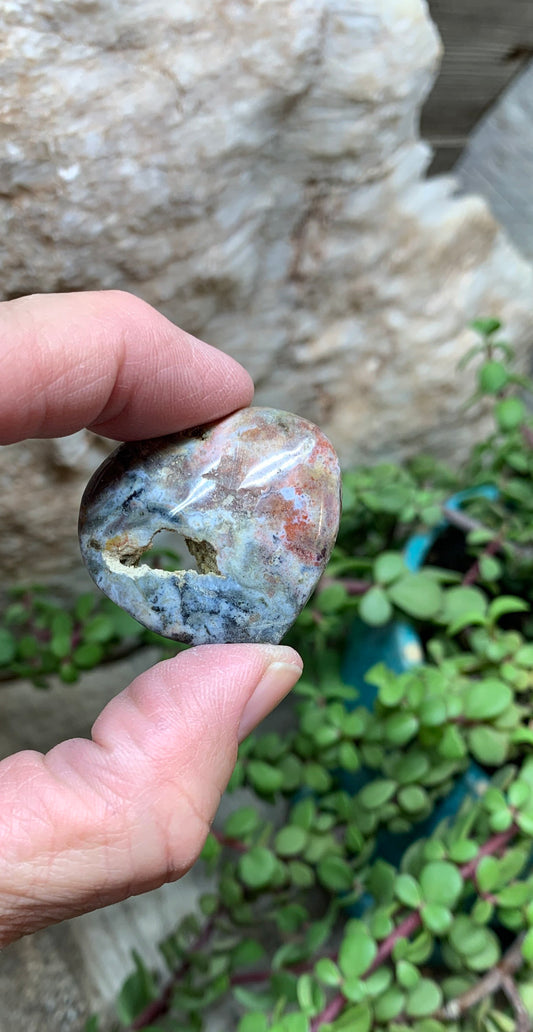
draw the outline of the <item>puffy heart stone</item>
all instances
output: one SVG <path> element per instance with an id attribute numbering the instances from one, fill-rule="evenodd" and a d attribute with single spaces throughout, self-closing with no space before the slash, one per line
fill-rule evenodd
<path id="1" fill-rule="evenodd" d="M 89 572 L 101 590 L 146 627 L 171 639 L 194 644 L 232 642 L 279 642 L 304 606 L 325 567 L 336 537 L 340 512 L 340 473 L 337 457 L 329 441 L 317 427 L 296 415 L 268 408 L 245 408 L 212 425 L 168 437 L 121 445 L 92 476 L 82 499 L 79 529 L 81 550 Z M 151 546 L 155 535 L 164 529 L 182 534 L 199 570 L 162 571 L 143 563 L 143 555 Z"/>

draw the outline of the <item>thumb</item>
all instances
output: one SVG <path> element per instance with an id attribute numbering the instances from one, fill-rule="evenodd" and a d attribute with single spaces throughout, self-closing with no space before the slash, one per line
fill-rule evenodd
<path id="1" fill-rule="evenodd" d="M 282 699 L 301 674 L 301 660 L 291 648 L 262 645 L 219 645 L 194 648 L 147 671 L 108 704 L 93 727 L 92 740 L 78 739 L 62 743 L 45 755 L 27 751 L 0 762 L 0 945 L 43 926 L 156 887 L 185 873 L 199 854 L 235 762 L 238 742 Z"/>

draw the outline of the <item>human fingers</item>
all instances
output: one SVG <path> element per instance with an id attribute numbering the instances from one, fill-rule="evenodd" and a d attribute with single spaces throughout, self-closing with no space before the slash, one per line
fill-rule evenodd
<path id="1" fill-rule="evenodd" d="M 101 291 L 80 293 L 37 295 L 0 303 L 0 445 L 32 437 L 65 436 L 86 426 L 98 433 L 121 441 L 159 436 L 216 419 L 250 403 L 253 393 L 251 378 L 233 358 L 186 333 L 140 299 L 123 291 Z"/>
<path id="2" fill-rule="evenodd" d="M 0 946 L 41 927 L 156 887 L 185 873 L 198 856 L 235 762 L 238 742 L 282 699 L 301 674 L 301 660 L 291 648 L 265 645 L 215 645 L 192 649 L 147 671 L 108 704 L 93 727 L 92 740 L 78 739 L 62 743 L 45 755 L 25 751 L 0 762 Z"/>

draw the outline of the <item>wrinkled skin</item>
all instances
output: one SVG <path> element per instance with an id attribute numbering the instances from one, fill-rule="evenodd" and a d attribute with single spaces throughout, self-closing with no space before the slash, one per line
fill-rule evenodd
<path id="1" fill-rule="evenodd" d="M 93 726 L 92 739 L 62 742 L 45 755 L 28 750 L 0 762 L 0 946 L 43 926 L 144 891 L 181 876 L 197 858 L 235 761 L 238 742 L 286 695 L 301 673 L 301 662 L 294 650 L 276 645 L 202 645 L 145 672 L 108 704 Z M 3 360 L 0 387 L 0 443 L 7 444 L 26 438 L 68 435 L 85 426 L 112 439 L 132 440 L 168 434 L 219 418 L 250 403 L 253 389 L 247 373 L 229 357 L 184 333 L 140 300 L 118 291 L 33 297 L 0 303 L 0 347 Z"/>

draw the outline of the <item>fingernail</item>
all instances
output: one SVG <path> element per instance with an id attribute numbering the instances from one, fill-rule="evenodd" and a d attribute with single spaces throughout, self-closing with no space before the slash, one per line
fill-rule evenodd
<path id="1" fill-rule="evenodd" d="M 278 705 L 300 678 L 303 666 L 294 652 L 295 662 L 290 662 L 275 660 L 269 664 L 246 705 L 242 715 L 239 727 L 239 741 L 241 741 Z"/>

